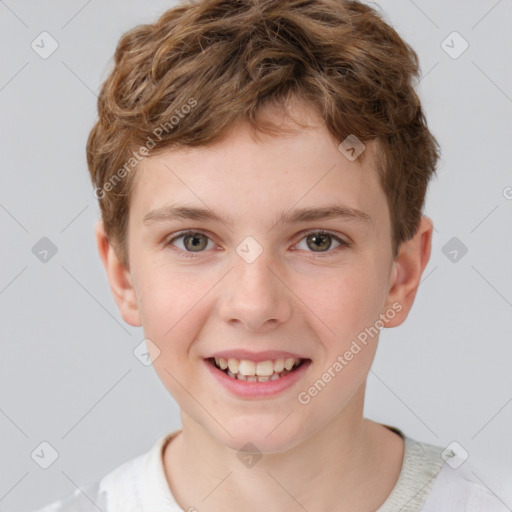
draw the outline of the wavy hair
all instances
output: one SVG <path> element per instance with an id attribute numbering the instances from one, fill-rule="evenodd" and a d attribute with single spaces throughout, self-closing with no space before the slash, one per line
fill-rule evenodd
<path id="1" fill-rule="evenodd" d="M 374 9 L 357 1 L 336 0 L 200 0 L 181 4 L 164 12 L 155 23 L 136 26 L 122 35 L 117 45 L 112 69 L 102 85 L 98 101 L 98 119 L 90 133 L 86 147 L 88 165 L 108 238 L 114 245 L 121 260 L 127 267 L 126 236 L 130 196 L 139 155 L 146 156 L 169 148 L 203 146 L 219 141 L 239 121 L 246 120 L 257 130 L 276 135 L 280 128 L 261 115 L 262 107 L 270 103 L 284 107 L 290 98 L 298 98 L 320 115 L 332 137 L 341 142 L 351 133 L 363 142 L 376 141 L 376 166 L 389 206 L 392 228 L 392 247 L 395 256 L 401 243 L 411 238 L 418 228 L 428 183 L 435 170 L 439 152 L 438 144 L 430 132 L 414 86 L 419 76 L 418 55 Z"/>

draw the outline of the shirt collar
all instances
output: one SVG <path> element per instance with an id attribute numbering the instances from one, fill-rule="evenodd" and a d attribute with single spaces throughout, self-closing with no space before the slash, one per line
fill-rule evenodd
<path id="1" fill-rule="evenodd" d="M 165 473 L 163 458 L 165 447 L 182 429 L 177 430 L 163 435 L 154 445 L 144 458 L 139 485 L 139 495 L 143 510 L 159 511 L 164 512 L 182 512 L 183 509 L 178 505 L 170 490 Z"/>

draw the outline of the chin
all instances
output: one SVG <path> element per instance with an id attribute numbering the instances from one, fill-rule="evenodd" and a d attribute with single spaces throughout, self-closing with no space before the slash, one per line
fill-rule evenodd
<path id="1" fill-rule="evenodd" d="M 213 437 L 221 444 L 237 452 L 259 452 L 263 454 L 273 454 L 284 453 L 301 442 L 301 438 L 304 434 L 303 427 L 298 426 L 297 431 L 291 429 L 292 425 L 284 425 L 289 419 L 282 420 L 285 416 L 279 415 L 279 418 L 275 417 L 259 418 L 254 416 L 251 418 L 240 418 L 240 420 L 224 426 L 231 436 L 221 427 L 217 425 L 212 433 Z"/>

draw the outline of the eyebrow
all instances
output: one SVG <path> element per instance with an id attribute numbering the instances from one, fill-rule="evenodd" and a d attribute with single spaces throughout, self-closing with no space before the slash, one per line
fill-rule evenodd
<path id="1" fill-rule="evenodd" d="M 302 208 L 279 212 L 274 226 L 279 225 L 338 218 L 353 221 L 362 221 L 371 225 L 371 217 L 366 213 L 358 209 L 338 204 L 332 204 L 319 207 Z M 233 220 L 230 216 L 224 218 L 209 209 L 183 205 L 169 205 L 151 211 L 143 217 L 143 224 L 149 224 L 155 222 L 163 222 L 175 220 L 194 220 L 215 222 L 222 223 L 228 226 L 233 226 Z"/>

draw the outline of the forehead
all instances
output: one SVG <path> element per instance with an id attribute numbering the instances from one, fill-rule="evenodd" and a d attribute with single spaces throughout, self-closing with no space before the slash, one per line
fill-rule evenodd
<path id="1" fill-rule="evenodd" d="M 142 161 L 136 172 L 130 207 L 131 213 L 140 221 L 150 212 L 176 202 L 189 204 L 213 210 L 233 222 L 243 217 L 264 220 L 267 215 L 275 219 L 276 212 L 327 204 L 342 204 L 349 208 L 367 213 L 371 217 L 379 214 L 379 210 L 387 206 L 374 164 L 374 144 L 366 144 L 364 157 L 352 161 L 340 150 L 323 123 L 311 122 L 307 126 L 277 135 L 255 134 L 248 123 L 242 123 L 231 131 L 222 141 L 203 147 L 165 150 Z"/>

